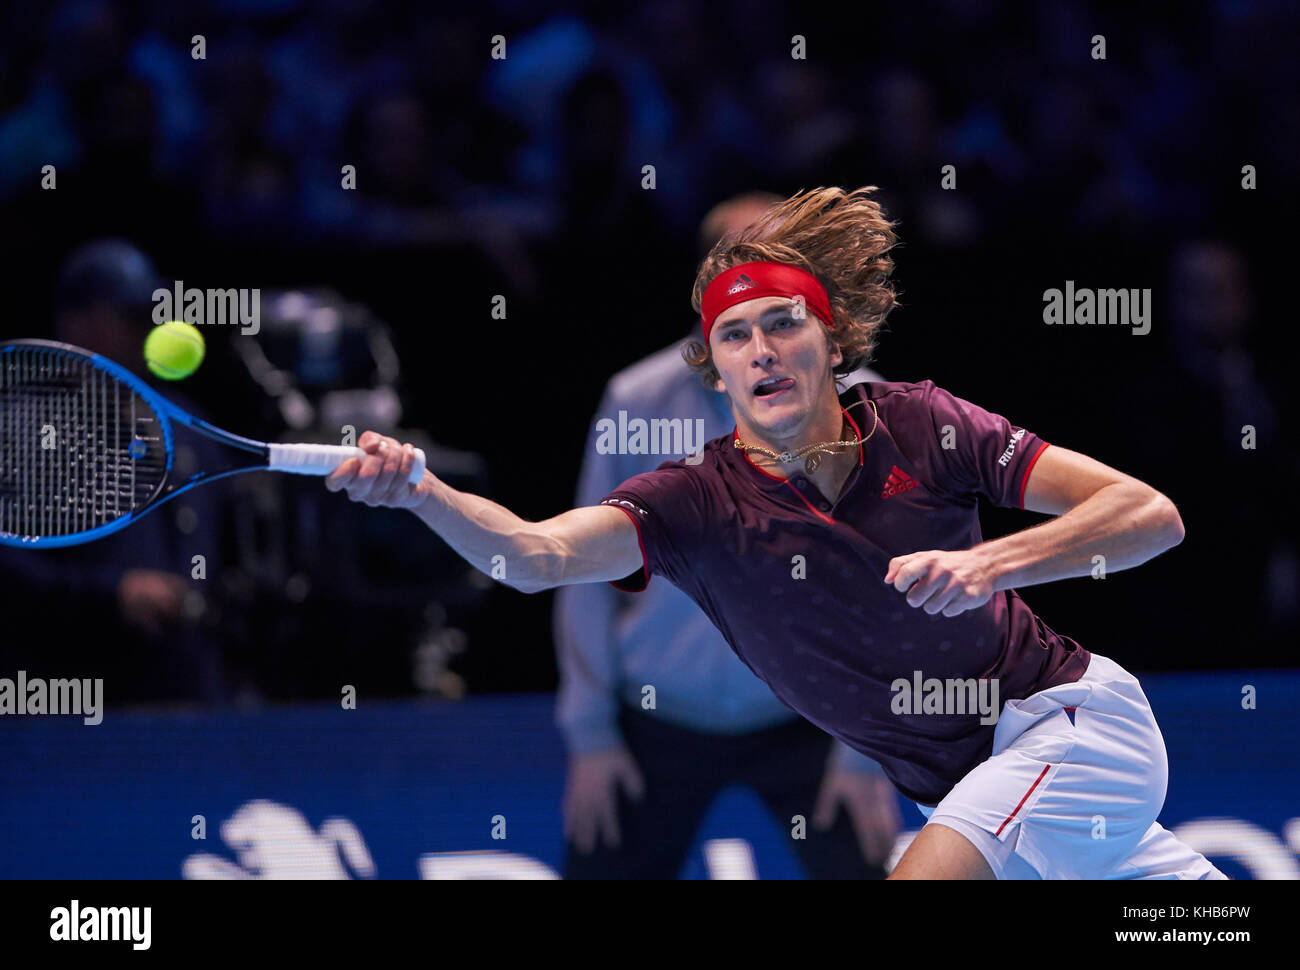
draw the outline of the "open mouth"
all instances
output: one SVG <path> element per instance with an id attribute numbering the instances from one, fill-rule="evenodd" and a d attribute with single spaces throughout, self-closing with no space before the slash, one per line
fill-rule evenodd
<path id="1" fill-rule="evenodd" d="M 753 393 L 758 397 L 768 397 L 780 393 L 793 387 L 795 382 L 792 378 L 771 377 L 759 382 L 754 388 Z"/>

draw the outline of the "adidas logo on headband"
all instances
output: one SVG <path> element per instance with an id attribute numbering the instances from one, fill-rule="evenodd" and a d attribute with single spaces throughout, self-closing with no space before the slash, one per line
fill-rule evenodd
<path id="1" fill-rule="evenodd" d="M 757 285 L 746 275 L 742 274 L 732 285 L 726 292 L 728 296 L 732 295 L 754 287 Z"/>

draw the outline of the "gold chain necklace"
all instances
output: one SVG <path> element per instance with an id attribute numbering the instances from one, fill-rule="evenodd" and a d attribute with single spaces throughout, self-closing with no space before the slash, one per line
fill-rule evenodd
<path id="1" fill-rule="evenodd" d="M 795 461 L 808 455 L 805 467 L 806 474 L 812 474 L 820 464 L 824 454 L 833 454 L 835 449 L 859 446 L 872 436 L 878 424 L 878 412 L 874 401 L 869 401 L 875 414 L 875 419 L 871 431 L 864 437 L 857 437 L 853 440 L 829 441 L 810 445 L 795 452 L 786 451 L 777 453 L 758 445 L 745 444 L 738 436 L 733 440 L 734 447 L 747 452 L 756 452 L 768 457 L 775 462 L 787 463 Z"/>

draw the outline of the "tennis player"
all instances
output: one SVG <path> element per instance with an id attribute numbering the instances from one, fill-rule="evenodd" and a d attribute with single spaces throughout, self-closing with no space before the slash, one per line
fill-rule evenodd
<path id="1" fill-rule="evenodd" d="M 683 354 L 708 386 L 727 395 L 737 427 L 706 445 L 702 458 L 671 462 L 625 481 L 599 504 L 530 523 L 491 501 L 453 490 L 429 472 L 418 486 L 406 484 L 412 448 L 368 431 L 359 441 L 368 457 L 347 462 L 327 479 L 327 487 L 366 504 L 409 508 L 471 564 L 524 592 L 601 580 L 633 592 L 661 574 L 699 604 L 741 659 L 794 711 L 875 761 L 928 818 L 890 878 L 1227 878 L 1158 823 L 1169 774 L 1164 742 L 1138 681 L 1118 664 L 1049 629 L 1016 592 L 1021 587 L 1090 574 L 1101 556 L 1109 572 L 1134 567 L 1181 542 L 1184 528 L 1173 502 L 1150 486 L 951 394 L 931 381 L 858 383 L 837 396 L 834 380 L 869 360 L 879 328 L 896 303 L 891 281 L 894 228 L 867 189 L 820 188 L 788 198 L 742 234 L 719 242 L 702 263 L 692 293 L 703 336 Z M 978 499 L 1054 517 L 1019 533 L 983 542 Z M 977 710 L 975 691 L 935 690 L 928 684 L 977 686 L 993 715 Z"/>

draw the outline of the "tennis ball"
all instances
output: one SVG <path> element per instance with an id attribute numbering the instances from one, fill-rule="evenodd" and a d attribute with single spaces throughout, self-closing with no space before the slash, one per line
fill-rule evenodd
<path id="1" fill-rule="evenodd" d="M 189 323 L 174 320 L 156 326 L 145 341 L 144 356 L 150 371 L 158 377 L 167 380 L 180 380 L 193 374 L 202 362 L 205 352 L 204 340 L 199 330 Z"/>

